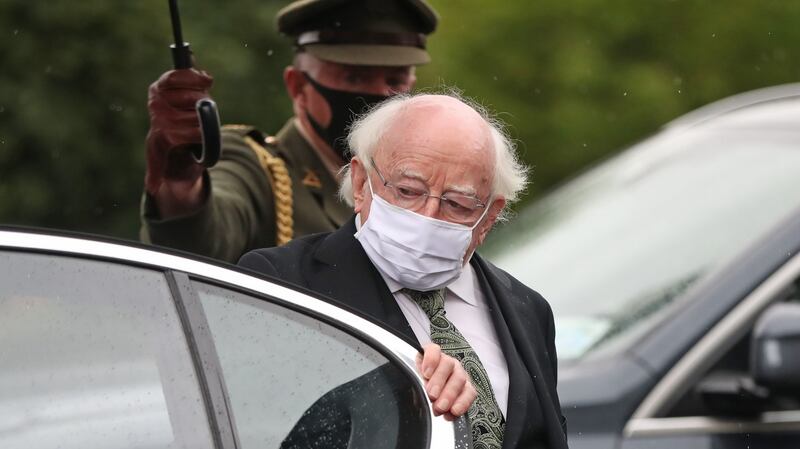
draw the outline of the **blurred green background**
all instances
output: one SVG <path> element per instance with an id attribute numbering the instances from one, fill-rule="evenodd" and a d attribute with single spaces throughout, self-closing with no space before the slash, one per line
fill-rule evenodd
<path id="1" fill-rule="evenodd" d="M 500 2 L 469 0 L 430 0 L 443 19 L 428 44 L 435 62 L 418 70 L 419 88 L 454 85 L 494 110 L 508 123 L 525 159 L 533 168 L 533 181 L 526 202 L 583 168 L 658 129 L 663 123 L 705 103 L 749 89 L 800 80 L 800 2 L 760 0 L 634 0 L 613 2 L 596 0 L 507 0 Z M 146 94 L 148 85 L 172 65 L 168 47 L 171 37 L 166 1 L 52 0 L 47 2 L 0 0 L 0 222 L 77 230 L 135 239 L 138 231 L 138 210 L 144 170 L 143 140 L 147 130 Z M 224 123 L 252 123 L 266 131 L 276 131 L 291 113 L 282 84 L 281 73 L 291 56 L 288 43 L 274 29 L 273 16 L 286 1 L 242 0 L 227 2 L 197 0 L 181 2 L 186 40 L 190 41 L 200 66 L 215 75 L 214 93 Z"/>

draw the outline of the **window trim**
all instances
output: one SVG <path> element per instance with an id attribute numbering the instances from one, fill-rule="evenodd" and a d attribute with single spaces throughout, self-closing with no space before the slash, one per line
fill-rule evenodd
<path id="1" fill-rule="evenodd" d="M 198 295 L 186 273 L 168 270 L 164 273 L 171 292 L 189 349 L 203 398 L 215 448 L 222 449 L 234 449 L 240 446 L 233 415 L 230 410 L 230 403 L 228 391 L 222 375 L 222 369 L 210 331 L 205 313 L 200 302 Z"/>
<path id="2" fill-rule="evenodd" d="M 794 432 L 800 431 L 800 410 L 791 410 L 765 413 L 756 421 L 747 421 L 735 418 L 725 419 L 706 416 L 677 417 L 665 418 L 646 418 L 635 421 L 629 421 L 628 426 L 634 425 L 630 429 L 626 427 L 625 438 L 638 437 L 654 437 L 707 434 L 740 434 L 745 433 Z"/>
<path id="3" fill-rule="evenodd" d="M 735 421 L 705 416 L 679 417 L 660 417 L 686 393 L 702 374 L 713 366 L 723 354 L 730 350 L 734 343 L 746 334 L 764 310 L 776 300 L 782 292 L 800 276 L 800 254 L 792 257 L 749 294 L 728 314 L 698 341 L 667 373 L 650 392 L 628 421 L 623 431 L 623 437 L 659 436 L 680 434 L 761 432 L 785 430 L 800 431 L 800 410 L 763 413 L 757 420 L 745 421 L 740 419 Z"/>

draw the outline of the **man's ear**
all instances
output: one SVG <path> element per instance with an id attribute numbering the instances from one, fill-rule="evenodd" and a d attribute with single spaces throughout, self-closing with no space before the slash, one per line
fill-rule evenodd
<path id="1" fill-rule="evenodd" d="M 303 89 L 308 82 L 301 70 L 293 66 L 287 66 L 284 70 L 283 75 L 284 83 L 288 94 L 294 103 L 298 101 L 305 103 L 305 95 Z"/>
<path id="2" fill-rule="evenodd" d="M 354 212 L 359 213 L 362 211 L 365 200 L 365 186 L 367 173 L 366 168 L 357 157 L 353 157 L 350 163 L 350 175 L 352 186 L 354 206 Z"/>
<path id="3" fill-rule="evenodd" d="M 478 244 L 480 245 L 484 240 L 489 231 L 491 230 L 501 212 L 502 212 L 505 206 L 506 202 L 504 197 L 498 197 L 493 200 L 489 206 L 488 204 L 489 210 L 486 217 L 478 227 Z"/>
<path id="4" fill-rule="evenodd" d="M 416 67 L 412 65 L 410 73 L 410 81 L 409 83 L 410 87 L 409 91 L 413 91 L 416 86 L 417 79 L 416 74 Z"/>

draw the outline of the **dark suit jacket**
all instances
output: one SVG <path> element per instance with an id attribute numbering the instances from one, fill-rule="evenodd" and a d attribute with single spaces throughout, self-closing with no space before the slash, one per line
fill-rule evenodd
<path id="1" fill-rule="evenodd" d="M 508 364 L 510 385 L 503 449 L 539 447 L 545 446 L 555 449 L 566 449 L 566 424 L 562 414 L 556 391 L 557 369 L 554 342 L 555 331 L 552 312 L 549 305 L 540 295 L 476 254 L 471 261 L 492 312 L 492 318 Z M 354 219 L 332 233 L 318 234 L 296 239 L 283 246 L 252 251 L 243 256 L 239 264 L 260 273 L 279 278 L 326 296 L 343 305 L 375 320 L 394 330 L 411 341 L 416 341 L 414 334 L 391 293 L 359 243 L 353 236 L 356 231 Z"/>

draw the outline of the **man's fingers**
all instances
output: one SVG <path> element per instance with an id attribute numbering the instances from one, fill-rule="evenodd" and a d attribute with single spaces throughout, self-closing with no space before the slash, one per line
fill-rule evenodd
<path id="1" fill-rule="evenodd" d="M 477 391 L 469 380 L 467 380 L 466 384 L 450 409 L 449 413 L 456 417 L 460 416 L 466 413 L 477 397 Z"/>
<path id="2" fill-rule="evenodd" d="M 163 158 L 167 157 L 178 148 L 182 148 L 202 144 L 202 131 L 198 128 L 172 129 L 167 128 L 165 129 L 158 128 L 151 129 L 146 140 L 148 148 L 148 160 L 158 158 Z"/>
<path id="3" fill-rule="evenodd" d="M 183 110 L 194 110 L 197 101 L 203 98 L 208 98 L 212 80 L 208 74 L 191 69 L 175 70 L 164 73 L 158 80 L 149 86 L 148 95 L 148 107 L 152 113 L 158 106 L 159 102 L 165 103 L 173 108 Z"/>
<path id="4" fill-rule="evenodd" d="M 434 343 L 430 343 L 423 346 L 423 357 L 420 366 L 420 373 L 424 379 L 429 380 L 437 368 L 440 362 L 442 354 L 440 346 Z"/>
<path id="5" fill-rule="evenodd" d="M 194 111 L 198 100 L 210 97 L 206 91 L 200 91 L 180 89 L 173 90 L 151 90 L 148 96 L 148 106 L 151 116 L 157 115 L 163 111 L 171 111 L 175 110 L 182 111 Z"/>
<path id="6" fill-rule="evenodd" d="M 204 169 L 203 165 L 198 163 L 194 158 L 193 151 L 198 147 L 198 145 L 183 145 L 174 147 L 166 154 L 166 165 L 163 171 L 163 180 L 166 182 L 178 181 L 192 183 L 202 176 Z"/>
<path id="7" fill-rule="evenodd" d="M 208 73 L 194 69 L 178 69 L 165 72 L 152 86 L 160 90 L 179 89 L 185 89 L 206 91 L 210 89 L 213 83 L 213 79 Z"/>
<path id="8" fill-rule="evenodd" d="M 426 389 L 428 393 L 429 397 L 432 401 L 438 401 L 454 369 L 454 359 L 443 355 L 438 365 L 426 384 Z"/>
<path id="9" fill-rule="evenodd" d="M 194 111 L 197 103 L 200 99 L 209 98 L 209 95 L 204 91 L 182 90 L 167 90 L 159 93 L 159 97 L 173 108 L 181 110 L 189 110 Z"/>
<path id="10" fill-rule="evenodd" d="M 436 396 L 431 399 L 435 401 L 433 405 L 434 411 L 440 414 L 448 412 L 452 412 L 452 408 L 458 400 L 464 401 L 462 395 L 468 383 L 468 378 L 466 373 L 461 366 L 459 362 L 451 357 L 447 357 L 448 360 L 443 360 L 439 368 L 434 374 L 430 382 L 442 382 L 439 392 Z M 430 391 L 434 391 L 437 386 L 431 385 Z"/>
<path id="11" fill-rule="evenodd" d="M 163 130 L 165 148 L 169 150 L 170 154 L 174 149 L 194 145 L 198 145 L 202 143 L 202 133 L 199 127 L 197 128 L 189 128 L 179 129 Z"/>
<path id="12" fill-rule="evenodd" d="M 200 122 L 197 114 L 194 109 L 188 110 L 181 110 L 172 108 L 168 104 L 151 109 L 150 129 L 166 129 L 170 130 L 175 128 L 182 129 L 200 129 Z"/>
<path id="13" fill-rule="evenodd" d="M 147 154 L 147 167 L 145 179 L 145 186 L 148 193 L 154 195 L 165 180 L 194 180 L 201 176 L 203 171 L 202 166 L 196 163 L 191 156 L 190 148 L 201 144 L 202 136 L 199 128 L 151 129 L 146 138 Z"/>
<path id="14" fill-rule="evenodd" d="M 469 408 L 477 397 L 477 392 L 469 380 L 469 376 L 457 359 L 442 353 L 441 348 L 437 345 L 432 343 L 424 346 L 422 355 L 417 357 L 417 367 L 426 380 L 425 384 L 426 390 L 431 401 L 433 410 L 436 415 L 442 415 L 451 420 L 466 413 Z"/>

